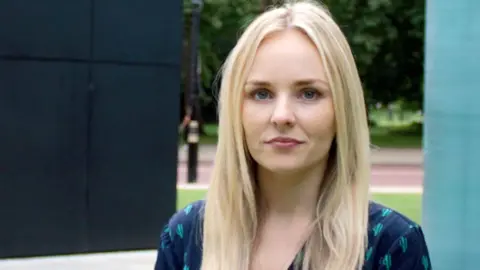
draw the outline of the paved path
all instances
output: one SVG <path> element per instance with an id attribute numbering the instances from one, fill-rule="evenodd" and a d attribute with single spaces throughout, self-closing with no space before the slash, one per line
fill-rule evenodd
<path id="1" fill-rule="evenodd" d="M 371 186 L 377 188 L 400 188 L 407 190 L 410 188 L 421 188 L 423 184 L 423 153 L 421 149 L 396 149 L 381 148 L 372 150 L 372 171 Z M 211 172 L 216 149 L 214 145 L 201 145 L 199 152 L 199 163 L 197 185 L 203 187 L 208 186 L 209 178 Z M 177 171 L 177 183 L 185 188 L 187 176 L 186 160 L 187 152 L 185 147 L 181 147 L 178 154 L 179 164 Z"/>
<path id="2" fill-rule="evenodd" d="M 372 168 L 371 186 L 378 187 L 420 187 L 423 183 L 423 168 L 419 166 L 401 166 L 379 165 L 374 165 Z M 212 164 L 201 164 L 198 169 L 198 173 L 197 184 L 205 186 L 209 184 L 209 179 L 212 169 Z M 187 183 L 187 169 L 185 164 L 179 164 L 177 171 L 177 183 L 182 185 Z"/>
<path id="3" fill-rule="evenodd" d="M 388 165 L 403 166 L 407 165 L 412 166 L 423 166 L 423 154 L 422 149 L 401 149 L 381 148 L 373 149 L 371 158 L 374 165 Z M 209 164 L 213 163 L 214 158 L 216 149 L 215 145 L 201 145 L 199 149 L 199 159 L 200 163 Z M 186 163 L 187 157 L 187 152 L 185 147 L 179 147 L 178 157 L 179 163 Z"/>
<path id="4" fill-rule="evenodd" d="M 107 253 L 80 255 L 36 258 L 5 260 L 0 260 L 0 270 L 153 270 L 156 257 L 156 250 L 148 250 L 146 251 L 123 252 L 113 253 Z"/>

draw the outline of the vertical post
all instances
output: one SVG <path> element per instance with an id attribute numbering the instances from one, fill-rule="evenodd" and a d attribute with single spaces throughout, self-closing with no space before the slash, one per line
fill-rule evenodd
<path id="1" fill-rule="evenodd" d="M 199 105 L 198 101 L 199 93 L 198 81 L 199 79 L 197 75 L 198 69 L 198 45 L 200 33 L 200 16 L 203 3 L 202 0 L 192 0 L 193 7 L 192 8 L 191 46 L 191 51 L 190 87 L 190 97 L 191 119 L 188 130 L 188 150 L 187 179 L 189 183 L 195 183 L 197 178 L 198 156 L 199 130 L 198 119 L 199 121 Z"/>
<path id="2" fill-rule="evenodd" d="M 199 130 L 199 128 L 198 121 L 194 120 L 192 120 L 189 124 L 189 132 L 187 140 L 188 140 L 188 179 L 188 183 L 195 183 L 197 178 L 198 153 Z"/>
<path id="3" fill-rule="evenodd" d="M 480 255 L 480 169 L 480 74 L 480 1 L 462 0 L 427 0 L 426 13 L 425 112 L 424 146 L 425 160 L 425 175 L 422 224 L 424 228 L 431 255 L 433 270 L 450 270 L 454 269 L 471 270 L 479 269 L 478 259 Z"/>

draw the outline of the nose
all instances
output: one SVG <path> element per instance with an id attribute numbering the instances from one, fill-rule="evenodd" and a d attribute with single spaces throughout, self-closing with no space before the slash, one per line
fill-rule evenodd
<path id="1" fill-rule="evenodd" d="M 294 125 L 295 125 L 295 115 L 293 111 L 288 97 L 286 96 L 277 96 L 276 101 L 274 105 L 275 106 L 272 114 L 271 121 L 276 127 L 281 128 L 290 127 Z"/>

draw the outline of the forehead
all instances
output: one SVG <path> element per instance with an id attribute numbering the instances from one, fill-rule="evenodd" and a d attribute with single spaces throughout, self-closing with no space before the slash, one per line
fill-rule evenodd
<path id="1" fill-rule="evenodd" d="M 250 80 L 282 81 L 302 79 L 303 78 L 326 80 L 325 71 L 320 55 L 316 47 L 306 34 L 296 29 L 291 29 L 274 33 L 263 40 L 258 49 L 251 69 L 248 78 Z"/>

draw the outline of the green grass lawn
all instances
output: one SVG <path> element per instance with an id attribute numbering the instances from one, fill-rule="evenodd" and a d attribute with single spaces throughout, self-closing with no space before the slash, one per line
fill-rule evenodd
<path id="1" fill-rule="evenodd" d="M 373 128 L 371 134 L 371 143 L 376 146 L 384 148 L 422 148 L 422 136 L 416 135 L 396 134 L 382 128 Z M 206 135 L 200 137 L 200 144 L 205 145 L 213 145 L 217 143 L 217 136 L 213 135 Z M 183 139 L 179 137 L 179 143 L 183 145 Z"/>
<path id="2" fill-rule="evenodd" d="M 387 128 L 383 127 L 376 127 L 371 129 L 371 143 L 376 146 L 386 148 L 422 148 L 422 137 L 419 135 L 415 135 L 401 134 L 393 132 Z M 206 145 L 213 144 L 217 144 L 217 136 L 208 134 L 200 137 L 200 144 Z"/>
<path id="3" fill-rule="evenodd" d="M 422 136 L 415 134 L 403 134 L 394 129 L 386 127 L 374 127 L 370 129 L 371 144 L 376 146 L 386 148 L 422 148 Z"/>
<path id="4" fill-rule="evenodd" d="M 374 194 L 373 200 L 391 208 L 401 213 L 410 218 L 417 223 L 421 223 L 421 194 Z M 177 209 L 182 209 L 190 203 L 197 200 L 203 199 L 205 195 L 206 190 L 182 190 L 178 189 L 177 192 Z"/>

